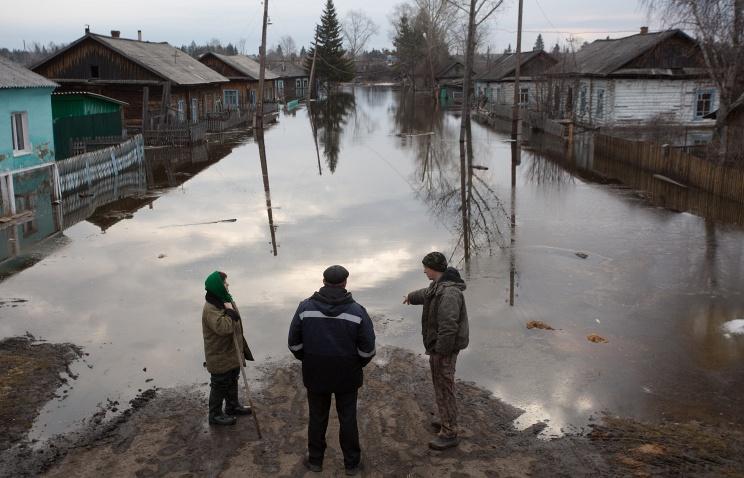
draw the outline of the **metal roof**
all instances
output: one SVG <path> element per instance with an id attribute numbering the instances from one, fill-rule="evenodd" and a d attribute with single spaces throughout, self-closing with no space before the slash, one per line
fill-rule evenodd
<path id="1" fill-rule="evenodd" d="M 681 36 L 692 44 L 696 41 L 680 30 L 676 29 L 661 32 L 638 34 L 622 38 L 605 40 L 597 40 L 582 48 L 574 54 L 565 55 L 563 60 L 556 65 L 549 73 L 555 74 L 584 75 L 593 75 L 606 76 L 617 72 L 625 65 L 655 47 L 662 42 L 676 36 Z M 645 73 L 650 73 L 648 69 Z"/>
<path id="2" fill-rule="evenodd" d="M 37 88 L 41 87 L 48 88 L 56 88 L 58 84 L 30 70 L 19 64 L 0 56 L 0 89 L 13 88 Z"/>
<path id="3" fill-rule="evenodd" d="M 516 58 L 517 57 L 516 53 L 508 53 L 500 56 L 487 72 L 477 75 L 475 79 L 481 81 L 497 81 L 514 75 L 517 63 Z M 528 62 L 541 55 L 541 54 L 550 56 L 542 50 L 533 50 L 535 51 L 522 52 L 520 65 L 523 66 Z"/>
<path id="4" fill-rule="evenodd" d="M 309 76 L 303 67 L 287 61 L 275 61 L 267 63 L 268 66 L 274 74 L 281 78 L 288 78 L 305 77 Z"/>
<path id="5" fill-rule="evenodd" d="M 94 34 L 89 34 L 90 37 L 108 46 L 115 51 L 162 77 L 179 85 L 191 85 L 211 83 L 228 82 L 229 80 L 184 52 L 165 42 L 158 43 L 119 38 L 115 38 Z"/>
<path id="6" fill-rule="evenodd" d="M 211 55 L 219 59 L 242 74 L 254 80 L 259 80 L 260 63 L 244 55 L 224 55 L 212 52 L 209 52 L 202 55 L 202 57 L 209 55 Z M 266 80 L 273 80 L 281 78 L 269 69 L 266 68 L 264 78 Z"/>
<path id="7" fill-rule="evenodd" d="M 129 103 L 116 99 L 95 93 L 84 91 L 65 91 L 61 92 L 56 92 L 52 93 L 52 96 L 85 96 L 89 97 L 103 101 L 117 104 L 127 106 L 129 105 Z"/>

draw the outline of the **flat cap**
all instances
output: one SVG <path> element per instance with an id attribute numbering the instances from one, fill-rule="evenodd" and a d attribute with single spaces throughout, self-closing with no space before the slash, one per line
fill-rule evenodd
<path id="1" fill-rule="evenodd" d="M 323 278 L 326 283 L 335 285 L 343 283 L 348 278 L 349 274 L 348 270 L 342 266 L 338 265 L 332 265 L 326 269 L 323 273 Z"/>

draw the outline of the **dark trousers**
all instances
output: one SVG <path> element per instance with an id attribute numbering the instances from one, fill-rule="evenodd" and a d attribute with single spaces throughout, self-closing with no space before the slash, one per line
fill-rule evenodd
<path id="1" fill-rule="evenodd" d="M 340 425 L 339 440 L 344 457 L 344 464 L 346 468 L 353 468 L 359 464 L 361 456 L 357 423 L 357 390 L 344 393 L 335 393 L 336 409 Z M 325 450 L 327 446 L 325 437 L 328 424 L 332 393 L 314 393 L 308 389 L 307 393 L 309 412 L 308 437 L 308 459 L 311 464 L 322 465 Z"/>
<path id="2" fill-rule="evenodd" d="M 238 399 L 238 377 L 240 373 L 239 368 L 236 368 L 221 374 L 211 374 L 210 384 L 209 405 L 209 416 L 212 417 L 218 416 L 223 414 L 223 400 L 225 403 L 225 413 L 230 414 L 231 411 L 240 406 Z"/>

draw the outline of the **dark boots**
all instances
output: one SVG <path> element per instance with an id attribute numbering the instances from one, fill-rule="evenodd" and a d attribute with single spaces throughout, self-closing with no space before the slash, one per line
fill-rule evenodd
<path id="1" fill-rule="evenodd" d="M 234 425 L 236 421 L 235 415 L 244 415 L 250 413 L 250 409 L 244 410 L 248 407 L 242 407 L 237 400 L 238 380 L 239 369 L 234 369 L 222 374 L 211 374 L 209 401 L 209 425 Z M 223 413 L 223 400 L 225 403 L 225 413 Z"/>

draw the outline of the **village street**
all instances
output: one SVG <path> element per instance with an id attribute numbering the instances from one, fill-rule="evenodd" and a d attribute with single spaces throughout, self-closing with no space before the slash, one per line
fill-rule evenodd
<path id="1" fill-rule="evenodd" d="M 744 71 L 744 0 L 641 0 L 633 13 L 626 2 L 510 0 L 387 0 L 362 8 L 355 2 L 212 4 L 134 1 L 126 7 L 64 8 L 27 0 L 29 9 L 40 12 L 33 25 L 13 7 L 0 20 L 0 477 L 255 477 L 744 477 Z"/>

